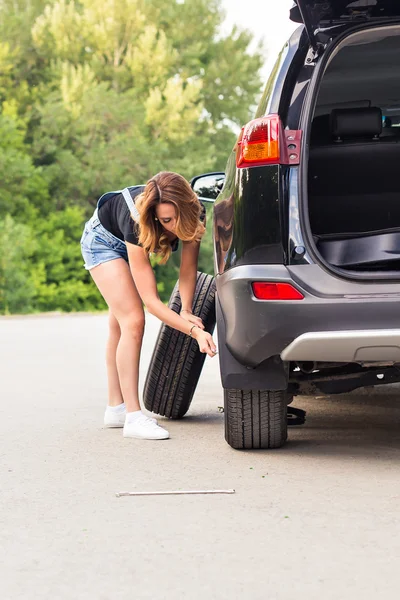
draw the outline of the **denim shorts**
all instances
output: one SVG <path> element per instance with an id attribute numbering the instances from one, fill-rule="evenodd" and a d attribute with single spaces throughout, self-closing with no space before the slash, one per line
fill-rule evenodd
<path id="1" fill-rule="evenodd" d="M 94 215 L 85 225 L 84 231 L 80 242 L 82 255 L 85 261 L 84 266 L 86 270 L 90 270 L 103 263 L 120 258 L 128 262 L 128 256 L 125 242 L 117 238 L 103 227 L 98 218 L 96 209 Z"/>

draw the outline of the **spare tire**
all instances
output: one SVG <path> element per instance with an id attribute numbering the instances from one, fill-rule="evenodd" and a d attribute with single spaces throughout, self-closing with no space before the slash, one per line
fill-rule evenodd
<path id="1" fill-rule="evenodd" d="M 200 352 L 198 344 L 193 338 L 162 323 L 157 339 L 144 386 L 143 399 L 146 409 L 154 413 L 173 419 L 180 419 L 185 415 L 189 408 L 199 379 L 206 355 Z M 193 305 L 193 313 L 202 319 L 205 329 L 212 334 L 216 323 L 215 304 L 215 284 L 213 276 L 202 273 L 198 273 Z M 169 307 L 178 314 L 181 309 L 181 301 L 177 282 L 169 302 Z"/>

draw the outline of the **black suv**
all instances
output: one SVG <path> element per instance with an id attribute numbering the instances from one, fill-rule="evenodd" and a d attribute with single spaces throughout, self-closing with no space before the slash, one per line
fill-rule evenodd
<path id="1" fill-rule="evenodd" d="M 215 244 L 216 302 L 221 376 L 225 394 L 226 439 L 233 448 L 279 448 L 287 439 L 287 406 L 296 395 L 345 393 L 359 387 L 400 381 L 400 134 L 400 0 L 297 0 L 290 12 L 291 19 L 303 25 L 297 29 L 278 57 L 253 120 L 244 126 L 228 160 L 226 173 L 213 173 L 194 178 L 193 186 L 203 201 L 215 199 L 213 231 Z"/>

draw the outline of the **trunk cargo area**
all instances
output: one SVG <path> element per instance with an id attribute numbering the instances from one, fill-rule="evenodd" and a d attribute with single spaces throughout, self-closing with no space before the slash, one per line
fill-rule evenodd
<path id="1" fill-rule="evenodd" d="M 377 272 L 400 271 L 400 27 L 387 27 L 354 34 L 345 41 L 328 64 L 321 82 L 311 128 L 308 170 L 308 209 L 311 232 L 318 251 L 324 260 L 333 266 L 348 270 Z"/>

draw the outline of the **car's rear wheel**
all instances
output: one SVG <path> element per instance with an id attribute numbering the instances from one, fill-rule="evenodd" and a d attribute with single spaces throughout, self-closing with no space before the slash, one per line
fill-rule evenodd
<path id="1" fill-rule="evenodd" d="M 258 391 L 254 390 L 246 391 L 235 389 L 228 389 L 224 391 L 225 409 L 225 438 L 229 445 L 236 449 L 269 449 L 282 447 L 287 439 L 287 406 L 289 398 L 286 391 Z"/>
<path id="2" fill-rule="evenodd" d="M 144 386 L 143 399 L 146 409 L 154 413 L 173 419 L 178 419 L 183 417 L 189 409 L 203 366 L 206 354 L 200 352 L 198 344 L 193 338 L 163 324 L 160 329 Z M 212 334 L 216 321 L 215 308 L 215 283 L 212 276 L 202 273 L 198 273 L 193 306 L 193 313 L 201 318 L 206 330 Z M 178 313 L 181 309 L 181 301 L 177 284 L 172 293 L 168 307 Z"/>

